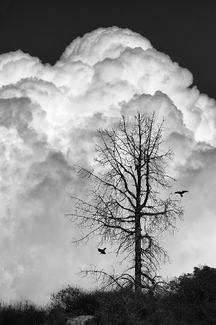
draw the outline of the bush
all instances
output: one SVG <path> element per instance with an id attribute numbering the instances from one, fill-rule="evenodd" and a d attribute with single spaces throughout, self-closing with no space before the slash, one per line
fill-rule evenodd
<path id="1" fill-rule="evenodd" d="M 66 286 L 68 287 L 64 288 L 57 292 L 52 294 L 50 300 L 51 298 L 51 308 L 53 309 L 57 309 L 66 313 L 66 314 L 70 314 L 70 316 L 88 315 L 94 315 L 95 312 L 98 307 L 98 301 L 95 292 L 89 292 L 79 288 L 71 286 Z"/>
<path id="2" fill-rule="evenodd" d="M 68 317 L 64 312 L 58 309 L 52 309 L 50 308 L 48 312 L 46 323 L 42 325 L 65 325 L 67 321 Z"/>
<path id="3" fill-rule="evenodd" d="M 2 304 L 0 308 L 0 324 L 3 325 L 26 325 L 33 324 L 31 325 L 43 324 L 46 320 L 47 312 L 40 307 L 36 307 L 33 303 L 26 301 L 25 302 L 21 302 L 12 304 Z"/>
<path id="4" fill-rule="evenodd" d="M 169 290 L 164 300 L 164 310 L 171 310 L 173 316 L 175 320 L 183 324 L 198 325 L 216 324 L 216 314 L 215 310 L 216 302 L 216 269 L 205 266 L 195 267 L 193 273 L 184 274 L 179 277 L 172 280 L 169 284 Z"/>
<path id="5" fill-rule="evenodd" d="M 97 310 L 93 319 L 90 320 L 85 324 L 90 325 L 97 325 L 101 324 L 112 325 L 129 325 L 133 324 L 140 325 L 142 324 L 142 318 L 146 317 L 148 310 L 145 299 L 145 295 L 141 293 L 138 297 L 133 290 L 127 288 L 123 288 L 119 290 L 103 292 L 102 291 L 97 293 L 98 296 L 99 306 Z"/>

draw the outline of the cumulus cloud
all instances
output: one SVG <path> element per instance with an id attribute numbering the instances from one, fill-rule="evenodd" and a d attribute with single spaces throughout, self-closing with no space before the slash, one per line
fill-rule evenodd
<path id="1" fill-rule="evenodd" d="M 70 195 L 82 193 L 83 189 L 76 177 L 74 165 L 78 163 L 92 163 L 97 128 L 110 125 L 122 114 L 130 117 L 138 110 L 145 112 L 156 111 L 158 119 L 166 117 L 164 137 L 166 144 L 174 151 L 174 159 L 171 166 L 172 172 L 177 179 L 177 189 L 185 188 L 190 190 L 183 203 L 186 209 L 185 222 L 180 224 L 181 230 L 176 236 L 163 240 L 174 263 L 163 269 L 163 275 L 175 275 L 189 271 L 198 263 L 212 264 L 215 218 L 214 182 L 216 146 L 215 127 L 216 107 L 215 100 L 199 92 L 196 86 L 192 87 L 193 79 L 191 72 L 172 61 L 169 56 L 154 49 L 149 41 L 140 35 L 127 29 L 114 28 L 98 29 L 74 40 L 65 50 L 60 59 L 54 66 L 41 64 L 40 60 L 20 51 L 0 55 L 0 189 L 1 193 L 0 218 L 1 229 L 0 242 L 1 260 L 0 275 L 1 299 L 6 300 L 26 296 L 41 302 L 47 300 L 51 292 L 63 284 L 74 283 L 90 285 L 87 278 L 84 283 L 75 274 L 78 267 L 85 267 L 93 263 L 99 268 L 113 264 L 118 266 L 116 258 L 110 254 L 107 261 L 99 260 L 96 251 L 97 239 L 86 247 L 74 247 L 70 241 L 77 233 L 70 221 L 64 218 L 64 213 L 72 210 Z"/>

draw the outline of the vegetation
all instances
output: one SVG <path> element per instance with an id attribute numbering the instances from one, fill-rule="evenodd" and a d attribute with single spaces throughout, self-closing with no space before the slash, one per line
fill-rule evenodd
<path id="1" fill-rule="evenodd" d="M 26 301 L 22 302 L 5 304 L 1 303 L 0 308 L 0 324 L 3 325 L 9 325 L 13 324 L 14 325 L 19 324 L 23 325 L 32 324 L 43 324 L 44 319 L 46 319 L 46 312 L 43 308 L 39 307 L 38 307 L 34 304 L 31 302 Z"/>
<path id="2" fill-rule="evenodd" d="M 51 297 L 51 309 L 58 310 L 60 310 L 65 313 L 72 315 L 70 316 L 87 315 L 94 315 L 96 310 L 99 306 L 98 302 L 97 295 L 93 290 L 93 292 L 89 291 L 85 291 L 82 289 L 77 287 L 67 286 L 67 287 L 62 289 L 57 292 L 52 294 Z"/>
<path id="3" fill-rule="evenodd" d="M 135 290 L 129 287 L 106 291 L 99 290 L 89 291 L 72 286 L 68 286 L 59 290 L 51 295 L 49 304 L 44 307 L 39 307 L 31 302 L 25 301 L 17 303 L 4 304 L 0 303 L 0 325 L 65 325 L 68 318 L 81 315 L 93 315 L 94 317 L 86 322 L 86 325 L 129 325 L 133 324 L 138 325 L 212 325 L 216 324 L 216 269 L 206 266 L 199 267 L 195 267 L 193 273 L 184 274 L 177 278 L 170 280 L 164 288 L 157 291 L 150 291 L 135 293 Z"/>

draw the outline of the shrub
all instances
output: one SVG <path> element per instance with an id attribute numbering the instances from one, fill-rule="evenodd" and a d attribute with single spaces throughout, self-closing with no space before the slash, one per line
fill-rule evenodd
<path id="1" fill-rule="evenodd" d="M 98 303 L 97 298 L 94 291 L 92 292 L 85 291 L 82 289 L 75 287 L 71 286 L 67 286 L 67 287 L 62 289 L 57 292 L 52 294 L 50 300 L 51 298 L 51 308 L 53 309 L 60 310 L 72 316 L 85 315 L 94 315 L 95 312 L 98 307 Z"/>
<path id="2" fill-rule="evenodd" d="M 135 295 L 134 291 L 128 288 L 124 288 L 120 290 L 108 291 L 102 291 L 97 293 L 98 297 L 99 305 L 97 310 L 93 319 L 89 320 L 86 324 L 91 325 L 97 325 L 101 324 L 112 325 L 129 325 L 133 324 L 140 325 L 142 324 L 142 315 L 147 313 L 146 305 L 144 298 L 143 300 L 144 295 L 140 294 L 139 296 Z"/>
<path id="3" fill-rule="evenodd" d="M 33 324 L 31 325 L 43 324 L 46 319 L 47 315 L 45 309 L 44 311 L 42 307 L 37 307 L 32 303 L 28 301 L 24 301 L 24 302 L 13 303 L 7 304 L 2 304 L 0 308 L 0 324 L 3 325 L 26 325 Z"/>

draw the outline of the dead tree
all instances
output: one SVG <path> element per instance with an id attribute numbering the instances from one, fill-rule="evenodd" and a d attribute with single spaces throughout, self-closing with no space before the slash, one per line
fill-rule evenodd
<path id="1" fill-rule="evenodd" d="M 98 129 L 98 143 L 95 149 L 95 168 L 79 168 L 80 176 L 87 179 L 89 186 L 89 192 L 86 200 L 74 197 L 76 203 L 74 213 L 67 214 L 76 225 L 82 229 L 87 229 L 87 233 L 75 242 L 84 241 L 95 235 L 101 238 L 100 244 L 108 242 L 115 246 L 116 255 L 123 254 L 124 259 L 131 261 L 130 273 L 124 273 L 123 280 L 128 277 L 129 283 L 133 277 L 133 284 L 136 292 L 140 292 L 143 288 L 151 288 L 157 284 L 157 273 L 161 264 L 167 261 L 168 257 L 167 253 L 160 244 L 160 237 L 168 231 L 174 231 L 177 220 L 183 216 L 183 210 L 179 205 L 179 201 L 169 194 L 173 183 L 173 178 L 166 174 L 166 168 L 172 156 L 171 150 L 163 151 L 161 147 L 163 141 L 162 136 L 164 121 L 156 125 L 156 117 L 154 113 L 150 116 L 138 112 L 132 121 L 122 116 L 118 124 L 110 129 Z M 92 272 L 98 274 L 97 270 Z"/>

